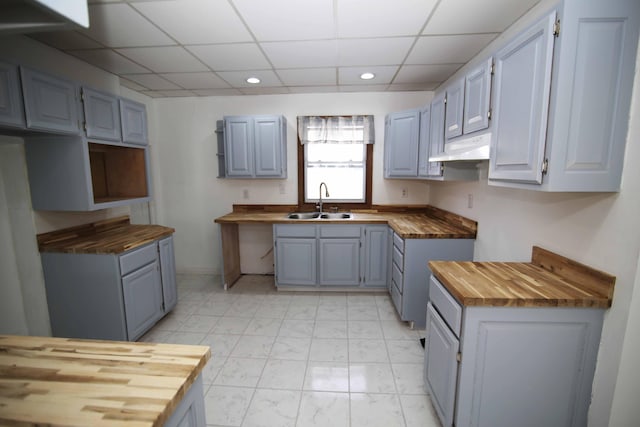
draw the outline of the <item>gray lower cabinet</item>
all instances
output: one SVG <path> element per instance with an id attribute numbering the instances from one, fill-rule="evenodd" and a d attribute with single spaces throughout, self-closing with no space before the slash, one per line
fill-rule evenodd
<path id="1" fill-rule="evenodd" d="M 29 68 L 21 67 L 21 79 L 26 117 L 26 128 L 34 130 L 68 134 L 80 134 L 77 87 L 74 82 L 58 78 Z"/>
<path id="2" fill-rule="evenodd" d="M 410 321 L 416 326 L 421 328 L 425 326 L 426 312 L 426 303 L 428 299 L 428 288 L 426 284 L 431 274 L 428 265 L 428 261 L 435 260 L 443 260 L 460 261 L 473 259 L 474 239 L 418 239 L 410 238 L 404 239 L 394 232 L 393 239 L 391 294 L 392 301 L 402 321 Z"/>
<path id="3" fill-rule="evenodd" d="M 45 252 L 41 254 L 52 332 L 54 336 L 63 337 L 135 341 L 175 306 L 176 295 L 172 236 L 120 254 L 90 254 Z"/>
<path id="4" fill-rule="evenodd" d="M 489 307 L 461 307 L 436 278 L 432 277 L 430 283 L 430 299 L 427 312 L 425 359 L 425 386 L 444 427 L 510 427 L 514 426 L 533 427 L 575 427 L 587 425 L 587 413 L 591 396 L 591 389 L 603 319 L 603 309 L 569 307 L 565 308 Z"/>
<path id="5" fill-rule="evenodd" d="M 201 373 L 196 380 L 191 386 L 181 401 L 176 408 L 171 416 L 164 425 L 166 427 L 204 427 L 206 424 L 204 402 L 202 377 Z"/>
<path id="6" fill-rule="evenodd" d="M 20 90 L 20 83 L 18 69 L 17 65 L 4 61 L 0 61 L 0 126 L 6 126 L 14 128 L 24 128 L 25 124 L 24 112 L 22 98 Z"/>
<path id="7" fill-rule="evenodd" d="M 315 224 L 300 225 L 276 224 L 274 230 L 276 285 L 280 287 L 339 287 L 386 288 L 388 281 L 388 253 L 389 239 L 387 225 Z"/>

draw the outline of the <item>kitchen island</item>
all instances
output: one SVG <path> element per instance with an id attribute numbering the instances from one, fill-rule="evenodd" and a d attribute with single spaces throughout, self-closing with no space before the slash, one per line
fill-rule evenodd
<path id="1" fill-rule="evenodd" d="M 0 336 L 0 424 L 76 426 L 198 426 L 205 426 L 201 372 L 210 357 L 210 347 L 166 344 L 141 343 L 21 336 Z"/>

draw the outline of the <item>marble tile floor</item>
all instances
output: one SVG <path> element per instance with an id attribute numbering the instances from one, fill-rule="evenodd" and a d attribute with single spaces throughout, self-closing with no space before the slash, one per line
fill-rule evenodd
<path id="1" fill-rule="evenodd" d="M 284 292 L 275 290 L 272 276 L 245 275 L 228 291 L 223 290 L 218 276 L 178 275 L 178 306 L 141 339 L 145 341 L 210 345 L 212 356 L 203 373 L 207 426 L 278 427 L 379 427 L 440 427 L 439 422 L 423 387 L 423 349 L 419 342 L 425 330 L 412 330 L 398 318 L 387 293 L 325 292 Z"/>

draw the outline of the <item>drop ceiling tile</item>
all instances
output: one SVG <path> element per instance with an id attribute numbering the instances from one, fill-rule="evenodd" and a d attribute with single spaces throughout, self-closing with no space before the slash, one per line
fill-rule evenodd
<path id="1" fill-rule="evenodd" d="M 142 16 L 127 3 L 116 3 L 112 4 L 97 4 L 89 6 L 90 28 L 80 31 L 108 47 L 114 48 L 119 47 L 166 45 L 176 45 L 175 41 L 173 40 Z"/>
<path id="2" fill-rule="evenodd" d="M 339 0 L 337 4 L 337 14 L 338 38 L 359 37 L 408 36 L 418 34 L 427 20 L 437 0 L 405 0 L 383 1 L 353 0 Z"/>
<path id="3" fill-rule="evenodd" d="M 396 83 L 389 85 L 387 91 L 432 91 L 438 87 L 440 83 Z"/>
<path id="4" fill-rule="evenodd" d="M 66 51 L 70 54 L 91 64 L 117 75 L 139 73 L 148 73 L 149 70 L 115 52 L 115 51 L 108 49 L 99 49 L 95 50 L 88 50 Z"/>
<path id="5" fill-rule="evenodd" d="M 154 74 L 133 74 L 131 75 L 125 75 L 124 77 L 148 88 L 152 90 L 168 90 L 175 89 L 177 90 L 182 88 L 175 84 L 166 80 L 158 75 Z"/>
<path id="6" fill-rule="evenodd" d="M 392 83 L 440 83 L 444 81 L 458 70 L 463 64 L 442 64 L 440 65 L 403 65 Z"/>
<path id="7" fill-rule="evenodd" d="M 194 97 L 195 95 L 196 94 L 191 91 L 187 90 L 172 90 L 168 91 L 156 91 L 164 97 Z"/>
<path id="8" fill-rule="evenodd" d="M 149 89 L 150 88 L 141 85 L 133 81 L 123 77 L 119 77 L 120 83 L 120 85 L 136 91 L 144 91 Z"/>
<path id="9" fill-rule="evenodd" d="M 406 60 L 405 64 L 440 64 L 465 63 L 472 59 L 476 54 L 490 43 L 498 34 L 491 33 L 491 34 L 457 35 L 429 36 L 424 36 L 419 38 Z"/>
<path id="10" fill-rule="evenodd" d="M 339 92 L 338 86 L 330 86 L 289 86 L 290 93 L 330 93 Z"/>
<path id="11" fill-rule="evenodd" d="M 277 69 L 276 72 L 281 79 L 284 85 L 291 86 L 316 85 L 335 85 L 337 82 L 337 72 L 336 68 L 311 68 L 309 69 Z"/>
<path id="12" fill-rule="evenodd" d="M 147 96 L 154 98 L 161 98 L 165 96 L 160 93 L 155 91 L 141 91 L 141 93 Z"/>
<path id="13" fill-rule="evenodd" d="M 343 85 L 339 86 L 340 92 L 383 92 L 387 90 L 388 85 Z"/>
<path id="14" fill-rule="evenodd" d="M 250 70 L 248 71 L 244 71 L 236 72 L 232 71 L 218 72 L 218 75 L 232 86 L 236 88 L 255 87 L 257 86 L 246 82 L 247 77 L 257 77 L 262 81 L 257 87 L 275 87 L 282 86 L 282 84 L 276 75 L 272 70 Z"/>
<path id="15" fill-rule="evenodd" d="M 242 70 L 261 69 L 272 68 L 263 54 L 255 43 L 242 43 L 240 44 L 219 44 L 213 45 L 191 46 L 187 47 L 194 55 L 210 67 L 215 71 L 225 71 Z"/>
<path id="16" fill-rule="evenodd" d="M 194 93 L 199 96 L 232 96 L 243 95 L 238 89 L 229 88 L 224 89 L 203 89 L 193 90 Z"/>
<path id="17" fill-rule="evenodd" d="M 397 65 L 402 64 L 415 39 L 414 37 L 396 37 L 392 38 L 349 39 L 338 40 L 338 62 L 340 66 L 384 65 Z"/>
<path id="18" fill-rule="evenodd" d="M 230 86 L 212 72 L 199 72 L 197 73 L 171 73 L 161 74 L 162 77 L 186 89 L 206 89 L 227 88 Z"/>
<path id="19" fill-rule="evenodd" d="M 320 41 L 275 42 L 261 43 L 263 50 L 275 68 L 310 68 L 333 67 L 337 66 L 337 40 L 322 40 Z"/>
<path id="20" fill-rule="evenodd" d="M 177 46 L 169 46 L 165 47 L 151 47 L 133 48 L 117 49 L 116 51 L 138 63 L 158 73 L 179 72 L 185 72 L 208 71 L 207 67 L 199 61 L 184 48 Z"/>
<path id="21" fill-rule="evenodd" d="M 103 46 L 86 36 L 76 31 L 54 31 L 52 32 L 38 32 L 29 34 L 30 37 L 61 50 L 71 50 L 86 49 L 101 48 Z"/>
<path id="22" fill-rule="evenodd" d="M 375 67 L 341 67 L 338 69 L 339 73 L 339 85 L 351 85 L 376 86 L 390 83 L 398 69 L 398 66 L 377 66 Z M 360 75 L 366 72 L 370 72 L 375 74 L 375 78 L 370 80 L 361 80 Z"/>
<path id="23" fill-rule="evenodd" d="M 245 42 L 253 40 L 247 29 L 234 10 L 227 1 L 195 0 L 173 1 L 159 1 L 136 3 L 132 3 L 133 7 L 162 29 L 181 44 L 202 44 L 236 42 Z"/>
<path id="24" fill-rule="evenodd" d="M 335 37 L 333 6 L 333 0 L 272 0 L 266 1 L 244 0 L 234 0 L 234 4 L 257 39 L 263 41 L 304 40 L 327 39 Z"/>
<path id="25" fill-rule="evenodd" d="M 441 1 L 425 29 L 423 34 L 448 34 L 491 33 L 501 33 L 540 0 L 486 0 L 480 1 L 458 0 Z"/>
<path id="26" fill-rule="evenodd" d="M 253 87 L 249 88 L 241 88 L 240 91 L 245 95 L 261 95 L 282 94 L 288 94 L 291 92 L 285 87 L 266 87 L 262 88 L 258 87 Z"/>

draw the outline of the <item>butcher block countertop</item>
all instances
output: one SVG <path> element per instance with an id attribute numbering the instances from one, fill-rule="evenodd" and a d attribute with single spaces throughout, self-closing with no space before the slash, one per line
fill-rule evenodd
<path id="1" fill-rule="evenodd" d="M 286 217 L 288 213 L 296 211 L 297 206 L 273 205 L 234 205 L 234 212 L 215 219 L 215 223 L 224 224 L 258 223 L 273 224 L 307 224 L 311 223 L 324 224 L 342 224 L 359 223 L 373 224 L 377 223 L 387 224 L 399 235 L 404 238 L 430 238 L 475 239 L 477 227 L 476 222 L 461 216 L 431 206 L 409 207 L 397 207 L 387 206 L 363 210 L 351 210 L 352 218 L 348 219 L 290 219 Z"/>
<path id="2" fill-rule="evenodd" d="M 176 231 L 172 228 L 158 225 L 137 225 L 131 224 L 128 215 L 97 222 L 54 231 L 47 233 L 39 234 L 37 238 L 40 252 L 52 252 L 98 254 L 118 254 L 152 242 L 158 239 L 171 235 Z"/>
<path id="3" fill-rule="evenodd" d="M 166 344 L 137 343 L 56 338 L 0 335 L 0 425 L 112 426 L 161 426 L 166 422 L 200 373 L 210 357 L 210 347 Z"/>
<path id="4" fill-rule="evenodd" d="M 607 308 L 611 306 L 615 277 L 541 248 L 533 246 L 531 262 L 471 262 L 449 261 L 430 261 L 429 266 L 434 275 L 463 306 L 510 306 L 533 307 L 582 307 Z"/>

